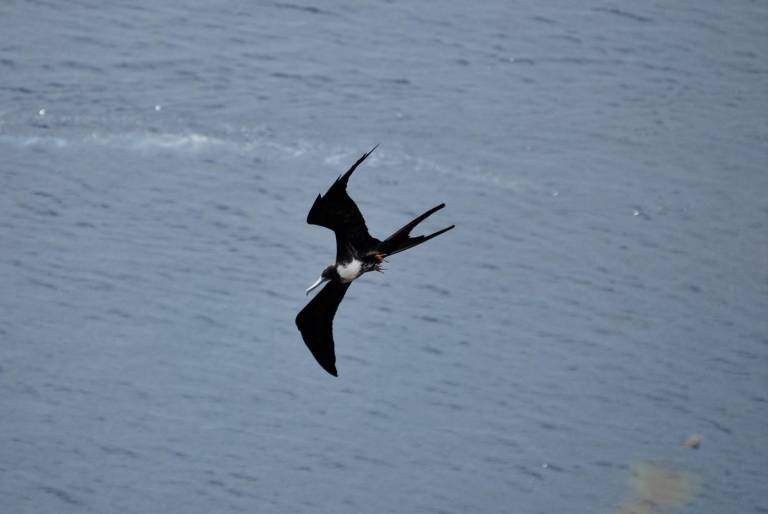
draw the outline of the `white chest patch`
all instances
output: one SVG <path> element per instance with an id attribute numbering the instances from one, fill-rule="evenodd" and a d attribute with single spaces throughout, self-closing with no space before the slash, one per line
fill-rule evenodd
<path id="1" fill-rule="evenodd" d="M 362 262 L 358 260 L 354 259 L 350 262 L 345 264 L 340 264 L 336 268 L 342 283 L 348 283 L 352 281 L 356 278 L 361 274 L 362 266 Z"/>

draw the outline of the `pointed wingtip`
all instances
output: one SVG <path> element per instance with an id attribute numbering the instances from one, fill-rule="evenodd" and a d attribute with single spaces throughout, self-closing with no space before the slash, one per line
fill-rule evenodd
<path id="1" fill-rule="evenodd" d="M 365 152 L 347 173 L 349 173 L 352 171 L 361 163 L 367 158 L 378 148 L 379 144 L 378 142 L 377 144 L 372 147 L 369 151 Z"/>
<path id="2" fill-rule="evenodd" d="M 379 144 L 376 144 L 372 149 L 365 153 L 341 176 L 337 179 L 336 183 L 341 183 L 345 185 L 351 175 L 355 170 L 372 152 L 378 148 Z"/>

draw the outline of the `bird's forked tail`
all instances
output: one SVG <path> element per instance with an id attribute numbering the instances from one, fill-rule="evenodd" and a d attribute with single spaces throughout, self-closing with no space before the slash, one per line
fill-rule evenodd
<path id="1" fill-rule="evenodd" d="M 379 244 L 377 248 L 377 253 L 383 254 L 383 257 L 396 254 L 403 251 L 418 245 L 454 228 L 455 224 L 428 235 L 411 237 L 410 232 L 420 223 L 435 212 L 445 207 L 444 203 L 441 204 L 427 211 L 405 225 Z"/>

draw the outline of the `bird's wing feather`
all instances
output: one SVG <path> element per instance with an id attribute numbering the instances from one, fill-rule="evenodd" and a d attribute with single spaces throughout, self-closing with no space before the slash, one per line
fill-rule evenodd
<path id="1" fill-rule="evenodd" d="M 350 284 L 331 281 L 300 311 L 296 318 L 296 323 L 305 343 L 319 364 L 329 373 L 334 376 L 338 376 L 335 364 L 335 354 L 332 327 L 335 314 Z"/>
<path id="2" fill-rule="evenodd" d="M 336 262 L 348 262 L 353 257 L 367 253 L 379 244 L 379 240 L 370 236 L 364 219 L 359 209 L 355 203 L 349 196 L 346 190 L 348 179 L 354 171 L 376 148 L 375 147 L 366 153 L 344 174 L 337 179 L 324 195 L 318 195 L 306 218 L 308 223 L 325 227 L 334 231 L 336 236 L 337 248 Z"/>

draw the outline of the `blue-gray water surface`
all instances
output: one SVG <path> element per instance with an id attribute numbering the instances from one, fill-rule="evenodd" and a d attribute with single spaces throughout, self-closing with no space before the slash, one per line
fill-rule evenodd
<path id="1" fill-rule="evenodd" d="M 0 511 L 11 513 L 559 513 L 674 512 L 715 514 L 768 512 L 768 4 L 750 1 L 618 2 L 324 2 L 76 2 L 2 2 L 0 18 Z M 423 225 L 423 232 L 456 223 L 457 229 L 391 260 L 388 272 L 367 274 L 351 287 L 335 321 L 339 379 L 327 375 L 308 353 L 293 322 L 307 287 L 334 257 L 333 233 L 304 223 L 310 203 L 352 162 L 376 143 L 382 144 L 349 183 L 374 236 L 382 237 L 440 201 L 448 205 Z M 698 450 L 682 445 L 694 433 L 702 440 Z M 664 470 L 660 478 L 646 477 L 650 465 Z"/>

